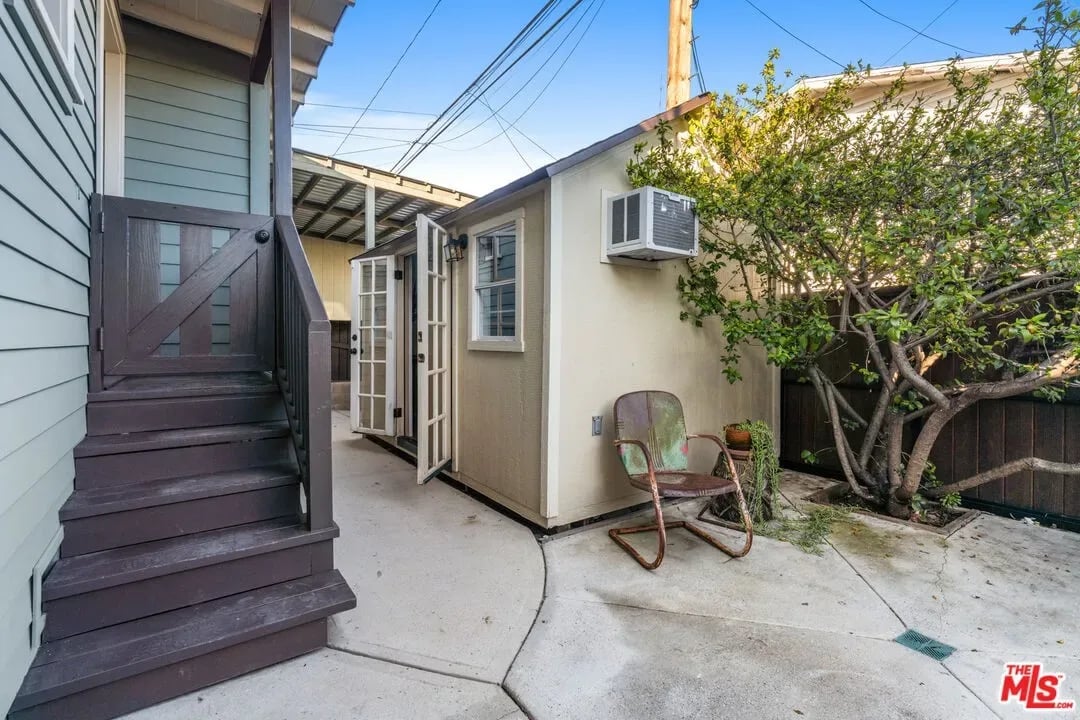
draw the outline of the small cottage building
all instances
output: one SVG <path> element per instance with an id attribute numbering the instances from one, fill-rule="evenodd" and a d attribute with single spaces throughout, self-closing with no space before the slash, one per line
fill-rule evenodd
<path id="1" fill-rule="evenodd" d="M 607 257 L 607 198 L 631 190 L 625 169 L 637 143 L 650 141 L 662 120 L 677 125 L 710 100 L 705 94 L 537 170 L 437 219 L 419 217 L 416 230 L 353 258 L 353 335 L 356 350 L 351 403 L 354 430 L 389 442 L 417 457 L 419 482 L 440 471 L 540 527 L 554 528 L 646 502 L 649 496 L 629 486 L 613 446 L 612 406 L 619 394 L 640 389 L 667 390 L 682 398 L 690 431 L 719 432 L 725 424 L 751 418 L 779 425 L 779 377 L 758 348 L 746 349 L 742 382 L 729 385 L 721 370 L 722 327 L 710 320 L 701 328 L 679 320 L 681 307 L 676 285 L 684 260 L 646 261 Z M 710 469 L 716 449 L 692 446 L 692 464 Z"/>

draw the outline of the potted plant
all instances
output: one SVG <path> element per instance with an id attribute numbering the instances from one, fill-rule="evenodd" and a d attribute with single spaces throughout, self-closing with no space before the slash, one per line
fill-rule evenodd
<path id="1" fill-rule="evenodd" d="M 747 420 L 743 422 L 726 425 L 724 429 L 725 433 L 725 444 L 731 449 L 742 450 L 744 451 L 752 449 L 752 439 L 750 429 L 751 421 Z"/>
<path id="2" fill-rule="evenodd" d="M 750 450 L 749 462 L 736 462 L 740 482 L 746 499 L 752 522 L 756 525 L 771 520 L 776 503 L 777 482 L 780 471 L 774 437 L 769 426 L 764 422 L 747 420 L 739 423 L 730 424 L 725 427 L 725 440 L 730 449 Z M 712 513 L 723 520 L 737 521 L 740 517 L 732 495 L 717 496 L 709 505 Z M 726 475 L 730 473 L 721 454 L 713 471 L 714 475 Z"/>

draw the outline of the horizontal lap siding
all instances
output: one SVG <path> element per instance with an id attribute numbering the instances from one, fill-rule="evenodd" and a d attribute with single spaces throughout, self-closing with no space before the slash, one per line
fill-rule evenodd
<path id="1" fill-rule="evenodd" d="M 148 200 L 171 202 L 223 210 L 249 211 L 250 181 L 249 103 L 251 90 L 248 83 L 226 77 L 198 61 L 197 45 L 192 40 L 192 52 L 189 57 L 164 56 L 153 47 L 130 43 L 126 63 L 125 186 L 126 196 Z"/>
<path id="2" fill-rule="evenodd" d="M 68 107 L 49 82 L 50 68 L 41 67 L 34 53 L 49 57 L 44 41 L 35 25 L 24 38 L 7 4 L 0 12 L 0 187 L 0 356 L 0 715 L 7 709 L 30 662 L 31 574 L 59 530 L 58 509 L 72 491 L 74 468 L 72 450 L 85 434 L 88 315 L 90 196 L 93 192 L 95 75 L 95 1 L 83 0 L 75 10 L 75 76 L 84 102 Z"/>

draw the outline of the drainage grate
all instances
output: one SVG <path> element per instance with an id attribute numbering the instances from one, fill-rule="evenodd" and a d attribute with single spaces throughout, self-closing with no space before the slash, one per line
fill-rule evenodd
<path id="1" fill-rule="evenodd" d="M 909 629 L 896 638 L 895 642 L 921 653 L 933 659 L 940 661 L 946 659 L 957 649 L 913 630 Z"/>

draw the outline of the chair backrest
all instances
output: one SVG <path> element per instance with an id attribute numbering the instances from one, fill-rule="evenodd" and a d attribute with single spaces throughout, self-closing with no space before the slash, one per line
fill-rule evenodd
<path id="1" fill-rule="evenodd" d="M 616 439 L 630 439 L 645 442 L 657 471 L 685 471 L 688 467 L 688 441 L 682 405 L 676 396 L 667 392 L 650 390 L 634 392 L 622 395 L 616 400 L 614 410 Z M 647 462 L 639 447 L 628 444 L 617 446 L 620 457 L 628 474 L 638 475 L 648 473 Z"/>

